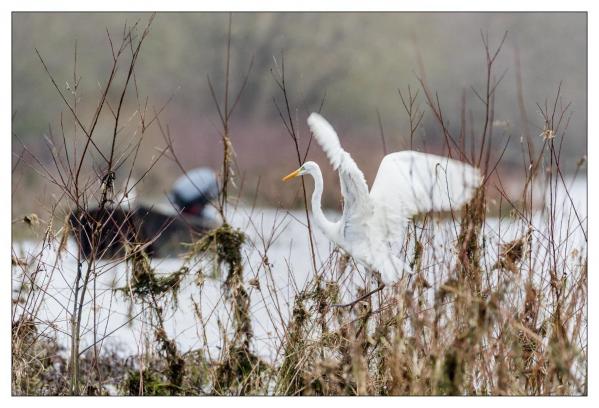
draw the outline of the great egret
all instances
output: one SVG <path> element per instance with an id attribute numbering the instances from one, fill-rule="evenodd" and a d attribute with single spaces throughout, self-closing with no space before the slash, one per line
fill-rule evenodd
<path id="1" fill-rule="evenodd" d="M 314 136 L 326 154 L 334 169 L 339 171 L 341 190 L 344 200 L 342 217 L 336 222 L 329 221 L 322 212 L 321 201 L 323 189 L 323 179 L 319 165 L 311 161 L 305 162 L 299 169 L 284 177 L 283 181 L 308 174 L 312 176 L 315 184 L 311 202 L 314 221 L 327 237 L 357 261 L 371 270 L 380 272 L 386 283 L 395 281 L 403 271 L 408 271 L 403 261 L 393 253 L 394 245 L 403 241 L 409 217 L 422 212 L 457 209 L 469 200 L 482 180 L 479 169 L 459 161 L 444 157 L 412 151 L 404 151 L 388 154 L 382 160 L 375 180 L 369 193 L 364 176 L 348 152 L 343 150 L 333 127 L 320 114 L 312 113 L 307 121 Z"/>

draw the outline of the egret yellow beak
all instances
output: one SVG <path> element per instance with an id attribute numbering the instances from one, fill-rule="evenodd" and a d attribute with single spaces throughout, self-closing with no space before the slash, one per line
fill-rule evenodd
<path id="1" fill-rule="evenodd" d="M 300 169 L 298 169 L 293 172 L 282 178 L 282 181 L 287 181 L 300 175 Z"/>

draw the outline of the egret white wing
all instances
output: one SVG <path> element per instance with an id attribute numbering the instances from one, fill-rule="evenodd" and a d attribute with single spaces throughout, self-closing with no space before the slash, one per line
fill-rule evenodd
<path id="1" fill-rule="evenodd" d="M 345 224 L 343 233 L 348 239 L 354 230 L 353 226 L 357 226 L 358 223 L 366 222 L 373 210 L 369 197 L 368 188 L 363 174 L 349 154 L 341 147 L 338 136 L 333 127 L 329 124 L 327 120 L 317 113 L 312 113 L 308 118 L 307 122 L 316 140 L 326 154 L 334 169 L 339 171 L 341 190 L 344 199 L 343 214 L 342 218 Z"/>
<path id="2" fill-rule="evenodd" d="M 401 239 L 407 218 L 418 213 L 433 211 L 440 211 L 457 209 L 470 200 L 482 180 L 479 169 L 462 162 L 445 157 L 412 151 L 403 151 L 386 155 L 381 163 L 370 193 L 370 196 L 375 208 L 375 218 L 385 232 L 386 238 L 390 240 Z"/>

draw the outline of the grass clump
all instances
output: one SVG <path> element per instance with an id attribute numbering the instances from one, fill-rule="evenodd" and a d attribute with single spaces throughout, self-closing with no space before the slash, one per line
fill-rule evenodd
<path id="1" fill-rule="evenodd" d="M 138 249 L 131 251 L 127 259 L 131 266 L 132 271 L 131 288 L 132 294 L 140 297 L 159 296 L 167 293 L 171 293 L 176 302 L 177 295 L 182 281 L 190 269 L 185 266 L 174 272 L 164 276 L 157 276 L 149 258 L 145 251 Z M 127 294 L 129 293 L 129 287 L 121 289 Z"/>
<path id="2" fill-rule="evenodd" d="M 211 252 L 215 254 L 217 266 L 224 262 L 229 272 L 234 274 L 241 269 L 242 262 L 241 255 L 241 248 L 246 239 L 245 235 L 242 231 L 232 228 L 229 224 L 225 223 L 218 228 L 212 230 L 191 245 L 188 257 L 202 253 L 206 253 Z"/>

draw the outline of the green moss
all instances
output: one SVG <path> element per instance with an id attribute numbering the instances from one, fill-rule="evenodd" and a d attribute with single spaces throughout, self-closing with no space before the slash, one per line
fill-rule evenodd
<path id="1" fill-rule="evenodd" d="M 240 268 L 242 263 L 241 256 L 241 248 L 246 238 L 244 233 L 240 230 L 232 228 L 229 224 L 225 223 L 220 227 L 209 232 L 198 241 L 191 245 L 189 256 L 205 252 L 212 252 L 216 254 L 216 259 L 218 264 L 225 263 L 229 269 L 229 273 Z"/>
<path id="2" fill-rule="evenodd" d="M 458 355 L 455 351 L 450 351 L 445 356 L 442 368 L 442 374 L 439 383 L 439 393 L 443 395 L 460 395 L 460 385 L 462 381 L 463 373 L 463 365 Z"/>
<path id="3" fill-rule="evenodd" d="M 164 294 L 168 292 L 172 293 L 175 300 L 183 277 L 188 273 L 189 269 L 185 266 L 170 274 L 163 276 L 156 276 L 154 269 L 151 266 L 149 256 L 142 250 L 137 250 L 131 251 L 127 248 L 130 254 L 127 260 L 131 265 L 133 278 L 131 284 L 131 288 L 134 295 L 145 297 L 151 294 L 155 296 Z M 129 294 L 129 288 L 121 288 L 125 294 Z"/>
<path id="4" fill-rule="evenodd" d="M 304 303 L 306 294 L 302 292 L 296 297 L 290 323 L 287 328 L 287 332 L 284 343 L 284 355 L 282 363 L 279 370 L 279 375 L 276 393 L 282 395 L 297 395 L 301 390 L 305 388 L 305 384 L 302 374 L 298 372 L 300 369 L 300 362 L 305 352 L 306 343 L 305 334 L 305 326 L 308 319 L 308 315 L 305 309 Z"/>
<path id="5" fill-rule="evenodd" d="M 131 370 L 126 376 L 122 384 L 123 392 L 127 395 L 166 396 L 171 395 L 171 384 L 163 380 L 159 373 L 152 370 L 143 370 L 140 377 L 140 371 L 135 371 Z M 143 379 L 143 387 L 141 387 L 140 378 Z"/>
<path id="6" fill-rule="evenodd" d="M 167 337 L 166 332 L 162 329 L 158 329 L 156 332 L 156 338 L 160 345 L 160 349 L 164 354 L 167 366 L 165 374 L 168 379 L 169 388 L 172 395 L 176 395 L 182 387 L 185 371 L 185 361 L 178 352 L 175 341 Z"/>
<path id="7" fill-rule="evenodd" d="M 263 362 L 254 354 L 250 352 L 247 348 L 234 346 L 227 351 L 226 356 L 218 365 L 216 371 L 214 388 L 217 394 L 223 395 L 224 394 L 245 395 L 254 393 L 263 387 L 263 380 L 261 375 L 269 366 Z"/>

